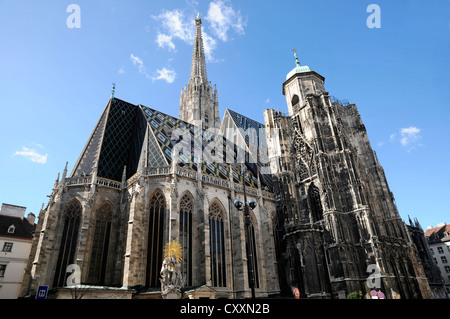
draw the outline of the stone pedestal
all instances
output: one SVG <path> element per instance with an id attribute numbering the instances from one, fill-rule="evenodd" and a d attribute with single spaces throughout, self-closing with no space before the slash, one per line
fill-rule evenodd
<path id="1" fill-rule="evenodd" d="M 172 290 L 164 294 L 162 294 L 162 298 L 165 299 L 181 299 L 182 295 L 182 293 L 178 290 Z"/>

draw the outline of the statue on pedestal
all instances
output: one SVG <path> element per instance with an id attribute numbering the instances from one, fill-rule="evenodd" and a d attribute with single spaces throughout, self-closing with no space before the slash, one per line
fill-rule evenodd
<path id="1" fill-rule="evenodd" d="M 161 277 L 160 279 L 161 283 L 162 299 L 181 299 L 182 294 L 181 292 L 181 288 L 183 285 L 183 280 L 181 272 L 182 248 L 180 244 L 175 241 L 167 243 L 164 249 L 164 259 L 160 273 Z"/>

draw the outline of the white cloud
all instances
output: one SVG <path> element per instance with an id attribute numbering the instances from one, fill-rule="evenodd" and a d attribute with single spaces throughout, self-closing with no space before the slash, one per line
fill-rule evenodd
<path id="1" fill-rule="evenodd" d="M 34 142 L 32 142 L 32 144 L 33 144 L 41 149 L 45 148 L 42 146 L 44 145 Z"/>
<path id="2" fill-rule="evenodd" d="M 134 65 L 138 65 L 139 73 L 144 74 L 147 78 L 151 78 L 153 82 L 154 81 L 159 80 L 164 80 L 168 83 L 173 83 L 176 77 L 176 73 L 175 70 L 164 67 L 161 69 L 156 70 L 155 74 L 151 77 L 147 72 L 143 59 L 133 54 L 132 53 L 130 57 Z"/>
<path id="3" fill-rule="evenodd" d="M 208 62 L 218 62 L 213 56 L 213 52 L 217 49 L 217 40 L 228 41 L 230 31 L 233 30 L 238 34 L 244 34 L 244 30 L 246 24 L 239 11 L 235 11 L 232 6 L 221 0 L 213 1 L 209 4 L 208 13 L 204 20 L 209 22 L 209 31 L 205 33 L 205 25 L 202 27 L 203 41 L 205 56 Z M 192 45 L 195 35 L 195 23 L 194 16 L 190 17 L 185 16 L 185 11 L 178 9 L 172 10 L 164 10 L 158 15 L 152 15 L 152 18 L 160 22 L 161 31 L 158 31 L 155 41 L 160 48 L 166 48 L 170 51 L 176 50 L 176 41 L 180 40 L 188 45 Z M 194 6 L 198 4 L 195 0 L 189 6 Z M 135 64 L 140 64 L 137 60 Z"/>
<path id="4" fill-rule="evenodd" d="M 390 141 L 393 142 L 395 141 L 396 135 L 395 133 L 394 133 L 390 135 Z"/>
<path id="5" fill-rule="evenodd" d="M 118 70 L 118 74 L 124 74 L 125 72 L 125 71 L 124 67 L 122 67 Z"/>
<path id="6" fill-rule="evenodd" d="M 24 147 L 23 146 L 22 151 L 17 151 L 13 154 L 16 155 L 23 156 L 30 159 L 32 162 L 36 162 L 42 164 L 46 164 L 48 154 L 44 155 L 42 155 L 38 153 L 34 150 Z"/>
<path id="7" fill-rule="evenodd" d="M 400 131 L 401 136 L 400 143 L 404 146 L 410 146 L 413 144 L 417 143 L 421 136 L 419 135 L 420 131 L 421 130 L 416 127 L 411 126 L 411 127 L 406 128 L 402 128 Z"/>
<path id="8" fill-rule="evenodd" d="M 166 31 L 162 38 L 160 38 L 161 33 L 158 34 L 157 43 L 160 44 L 168 45 L 168 48 L 175 49 L 175 45 L 172 40 L 175 38 L 179 39 L 189 44 L 193 43 L 195 32 L 195 23 L 193 19 L 190 23 L 185 21 L 184 13 L 177 9 L 171 11 L 165 10 L 160 15 L 156 16 L 152 16 L 155 20 L 159 20 L 162 22 L 162 26 Z"/>
<path id="9" fill-rule="evenodd" d="M 215 60 L 213 56 L 213 52 L 216 48 L 217 47 L 217 43 L 215 39 L 208 35 L 206 32 L 202 31 L 203 39 L 203 43 L 205 56 L 207 61 L 212 62 Z"/>
<path id="10" fill-rule="evenodd" d="M 219 0 L 218 1 L 214 1 L 209 4 L 208 14 L 205 19 L 210 23 L 214 34 L 220 39 L 225 42 L 228 40 L 228 32 L 231 28 L 237 33 L 241 35 L 245 33 L 244 28 L 246 27 L 246 23 L 243 19 L 239 11 L 236 12 L 231 5 L 227 6 L 223 1 Z"/>
<path id="11" fill-rule="evenodd" d="M 172 41 L 172 36 L 160 33 L 157 36 L 156 42 L 158 43 L 158 46 L 162 48 L 167 47 L 170 49 L 168 50 L 175 50 L 175 45 Z"/>
<path id="12" fill-rule="evenodd" d="M 133 65 L 137 65 L 139 69 L 139 73 L 145 74 L 147 77 L 148 75 L 146 71 L 146 68 L 144 64 L 143 59 L 140 58 L 132 54 L 131 53 L 130 57 L 133 63 Z"/>
<path id="13" fill-rule="evenodd" d="M 401 146 L 407 150 L 408 152 L 419 147 L 424 146 L 421 142 L 421 140 L 422 136 L 420 135 L 421 131 L 422 130 L 414 126 L 411 126 L 406 128 L 402 128 L 399 130 L 399 134 L 395 133 L 391 134 L 389 139 L 391 143 L 399 142 Z"/>
<path id="14" fill-rule="evenodd" d="M 176 77 L 176 72 L 172 69 L 168 69 L 164 67 L 162 69 L 158 69 L 156 72 L 155 76 L 151 77 L 153 81 L 158 80 L 164 80 L 168 83 L 173 83 Z"/>

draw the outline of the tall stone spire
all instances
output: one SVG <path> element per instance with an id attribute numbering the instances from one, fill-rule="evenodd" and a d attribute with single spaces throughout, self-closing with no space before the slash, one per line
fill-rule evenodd
<path id="1" fill-rule="evenodd" d="M 196 30 L 195 34 L 193 52 L 192 57 L 191 74 L 190 78 L 189 83 L 208 83 L 207 79 L 206 66 L 206 61 L 204 51 L 202 33 L 202 22 L 198 14 L 195 20 L 196 26 Z"/>
<path id="2" fill-rule="evenodd" d="M 213 128 L 220 129 L 220 120 L 217 88 L 213 89 L 207 79 L 206 62 L 202 34 L 202 22 L 198 14 L 195 20 L 196 29 L 193 47 L 191 70 L 191 74 L 188 84 L 181 92 L 180 101 L 179 118 L 184 121 L 188 122 L 204 129 L 208 129 Z"/>

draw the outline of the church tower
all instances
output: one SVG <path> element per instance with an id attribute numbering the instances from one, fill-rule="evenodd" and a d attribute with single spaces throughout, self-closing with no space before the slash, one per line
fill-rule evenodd
<path id="1" fill-rule="evenodd" d="M 308 67 L 301 65 L 295 52 L 295 66 L 287 75 L 283 87 L 289 114 L 285 115 L 272 109 L 265 110 L 266 134 L 275 193 L 281 198 L 277 222 L 278 240 L 282 249 L 281 256 L 290 256 L 283 260 L 279 260 L 279 271 L 283 282 L 279 284 L 288 292 L 297 286 L 306 298 L 344 298 L 352 292 L 368 292 L 372 289 L 379 289 L 389 298 L 429 298 L 431 293 L 405 225 L 399 215 L 383 169 L 371 147 L 366 130 L 356 105 L 341 101 L 329 95 L 324 86 L 325 78 Z M 368 275 L 376 269 L 379 279 L 375 284 Z"/>
<path id="2" fill-rule="evenodd" d="M 206 63 L 202 35 L 202 22 L 198 14 L 195 20 L 196 28 L 192 58 L 191 73 L 187 87 L 185 86 L 181 93 L 180 100 L 179 119 L 201 127 L 204 129 L 215 128 L 220 129 L 220 119 L 218 97 L 217 89 L 211 87 L 211 83 L 207 80 Z"/>

